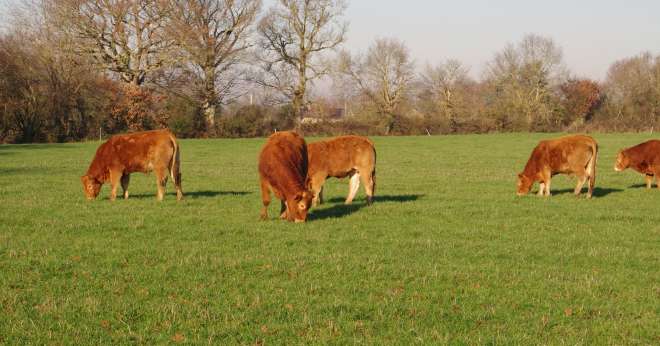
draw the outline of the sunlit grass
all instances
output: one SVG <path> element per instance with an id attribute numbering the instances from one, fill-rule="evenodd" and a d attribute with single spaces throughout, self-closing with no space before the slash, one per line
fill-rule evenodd
<path id="1" fill-rule="evenodd" d="M 616 151 L 650 138 L 644 134 L 594 135 L 600 144 L 596 196 L 591 200 L 573 197 L 574 180 L 563 176 L 554 177 L 552 198 L 515 197 L 515 179 L 537 141 L 548 134 L 510 134 L 502 135 L 373 138 L 378 152 L 376 202 L 368 208 L 361 189 L 353 206 L 343 206 L 348 181 L 329 180 L 324 193 L 328 203 L 312 211 L 308 223 L 302 225 L 273 220 L 259 223 L 260 198 L 256 162 L 263 140 L 181 140 L 184 201 L 176 203 L 171 184 L 164 202 L 156 202 L 155 176 L 133 175 L 130 200 L 107 201 L 109 188 L 105 186 L 98 201 L 85 202 L 79 180 L 99 143 L 48 145 L 0 146 L 0 343 L 72 344 L 184 342 L 222 344 L 307 344 L 311 343 L 426 344 L 449 343 L 660 344 L 660 191 L 642 189 L 643 177 L 630 171 L 615 173 L 612 168 Z M 271 216 L 276 216 L 279 203 L 272 203 Z"/>

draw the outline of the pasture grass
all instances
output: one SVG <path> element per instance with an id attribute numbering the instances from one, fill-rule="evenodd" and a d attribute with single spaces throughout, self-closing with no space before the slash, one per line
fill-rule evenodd
<path id="1" fill-rule="evenodd" d="M 264 139 L 211 140 L 180 140 L 185 200 L 177 204 L 170 181 L 165 201 L 157 203 L 154 175 L 132 175 L 129 200 L 108 201 L 109 187 L 105 185 L 98 200 L 85 202 L 79 181 L 100 142 L 53 145 L 0 145 L 0 344 L 262 344 L 660 344 L 660 190 L 645 190 L 643 177 L 631 171 L 613 172 L 615 151 L 653 137 L 647 134 L 595 134 L 600 146 L 595 196 L 591 201 L 571 195 L 575 180 L 561 175 L 552 180 L 553 197 L 515 196 L 515 179 L 537 141 L 553 134 L 500 134 L 454 136 L 373 138 L 378 152 L 376 203 L 367 208 L 362 187 L 353 206 L 342 205 L 348 189 L 347 179 L 327 181 L 324 206 L 312 210 L 306 225 L 275 220 L 280 203 L 271 203 L 271 221 L 258 222 L 261 204 L 255 160 Z"/>

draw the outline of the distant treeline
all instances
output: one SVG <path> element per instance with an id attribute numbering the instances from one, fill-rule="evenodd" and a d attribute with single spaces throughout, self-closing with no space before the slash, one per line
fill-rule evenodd
<path id="1" fill-rule="evenodd" d="M 123 132 L 168 127 L 181 137 L 251 137 L 268 135 L 274 131 L 296 128 L 308 135 L 330 135 L 350 133 L 376 135 L 436 134 L 523 131 L 647 131 L 657 128 L 660 111 L 660 57 L 645 53 L 614 62 L 603 82 L 573 76 L 564 63 L 561 48 L 551 38 L 527 34 L 519 43 L 509 44 L 491 58 L 478 81 L 470 76 L 468 67 L 453 59 L 433 65 L 416 66 L 406 43 L 394 38 L 378 38 L 364 52 L 347 52 L 341 48 L 347 36 L 347 22 L 342 18 L 347 5 L 344 0 L 279 0 L 265 10 L 259 0 L 216 0 L 188 1 L 138 0 L 110 1 L 88 0 L 31 0 L 12 10 L 8 28 L 0 32 L 0 142 L 9 143 L 76 141 Z M 314 82 L 330 86 L 330 92 L 321 93 Z"/>

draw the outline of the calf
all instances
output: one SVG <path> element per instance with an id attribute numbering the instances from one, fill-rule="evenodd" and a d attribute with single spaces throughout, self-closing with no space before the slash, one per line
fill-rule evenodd
<path id="1" fill-rule="evenodd" d="M 541 141 L 534 149 L 522 173 L 518 174 L 517 195 L 523 195 L 529 192 L 534 182 L 540 181 L 539 196 L 550 196 L 550 185 L 551 177 L 557 174 L 575 174 L 578 180 L 574 191 L 575 195 L 579 195 L 583 186 L 587 179 L 589 180 L 587 198 L 591 198 L 595 183 L 598 146 L 595 140 L 591 137 L 583 135 L 573 135 L 550 140 Z"/>
<path id="2" fill-rule="evenodd" d="M 375 175 L 376 153 L 373 142 L 366 137 L 358 136 L 341 136 L 328 140 L 308 144 L 309 166 L 308 175 L 311 189 L 314 195 L 313 204 L 316 205 L 323 202 L 322 198 L 323 186 L 327 178 L 331 177 L 340 178 L 349 177 L 349 192 L 344 204 L 351 204 L 359 188 L 361 179 L 368 199 L 366 203 L 371 204 L 373 200 L 375 189 Z"/>
<path id="3" fill-rule="evenodd" d="M 110 199 L 115 201 L 117 193 L 117 189 L 120 183 L 123 189 L 123 198 L 128 199 L 128 187 L 131 173 L 138 172 L 147 173 L 154 170 L 157 184 L 157 199 L 161 202 L 165 193 L 165 187 L 169 173 L 174 181 L 177 193 L 177 201 L 183 197 L 181 186 L 180 159 L 179 148 L 175 136 L 168 130 L 154 130 L 113 136 L 101 145 L 97 150 L 94 158 L 86 174 L 81 177 L 84 193 L 89 201 L 97 197 L 103 184 L 109 181 L 111 186 Z"/>
<path id="4" fill-rule="evenodd" d="M 308 168 L 307 146 L 303 138 L 295 132 L 283 131 L 271 135 L 261 151 L 259 157 L 258 172 L 259 170 L 263 207 L 261 213 L 261 219 L 265 221 L 268 217 L 267 209 L 270 203 L 270 191 L 272 190 L 276 197 L 281 200 L 281 211 L 280 218 L 297 222 L 305 222 L 313 194 L 308 190 L 306 180 Z"/>
<path id="5" fill-rule="evenodd" d="M 660 173 L 660 140 L 650 140 L 629 148 L 619 151 L 614 168 L 617 171 L 622 171 L 628 168 L 631 168 L 645 176 L 646 186 L 650 189 L 652 185 L 654 177 L 656 178 L 656 184 L 660 190 L 660 185 L 657 185 L 657 177 Z"/>

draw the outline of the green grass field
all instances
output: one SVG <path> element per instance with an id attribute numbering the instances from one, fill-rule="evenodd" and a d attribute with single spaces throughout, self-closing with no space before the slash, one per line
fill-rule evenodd
<path id="1" fill-rule="evenodd" d="M 226 140 L 181 140 L 184 201 L 177 204 L 170 181 L 165 201 L 157 203 L 154 175 L 133 174 L 129 200 L 108 201 L 109 187 L 105 185 L 98 200 L 85 202 L 78 177 L 85 172 L 99 143 L 0 146 L 0 344 L 155 344 L 179 342 L 199 344 L 611 344 L 660 344 L 660 191 L 643 189 L 644 177 L 631 171 L 613 172 L 616 150 L 653 137 L 647 134 L 596 134 L 600 147 L 595 196 L 592 200 L 573 197 L 574 180 L 565 176 L 554 177 L 551 197 L 515 196 L 515 179 L 538 140 L 554 136 L 543 134 L 373 138 L 378 152 L 376 203 L 367 208 L 362 187 L 353 206 L 342 205 L 348 189 L 347 180 L 329 180 L 325 190 L 326 204 L 312 211 L 305 225 L 274 220 L 280 203 L 271 203 L 271 221 L 258 222 L 261 204 L 256 163 L 264 139 Z"/>

